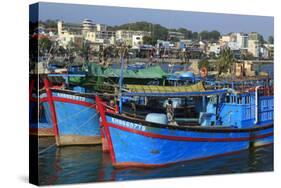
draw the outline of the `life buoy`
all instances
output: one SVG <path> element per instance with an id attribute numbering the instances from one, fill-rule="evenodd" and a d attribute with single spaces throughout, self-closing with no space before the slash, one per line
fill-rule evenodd
<path id="1" fill-rule="evenodd" d="M 208 71 L 206 67 L 202 67 L 200 71 L 201 77 L 203 77 L 203 78 L 207 77 Z"/>

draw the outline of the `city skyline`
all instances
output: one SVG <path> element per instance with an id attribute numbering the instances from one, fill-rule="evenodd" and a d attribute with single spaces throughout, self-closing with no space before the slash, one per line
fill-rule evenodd
<path id="1" fill-rule="evenodd" d="M 91 19 L 95 23 L 99 23 L 109 25 L 111 26 L 142 21 L 150 22 L 154 24 L 159 24 L 170 29 L 174 28 L 177 29 L 181 27 L 191 30 L 194 32 L 200 32 L 204 30 L 210 31 L 215 30 L 219 31 L 222 35 L 231 32 L 243 32 L 247 33 L 252 32 L 257 32 L 263 35 L 265 39 L 274 35 L 274 17 L 266 16 L 259 16 L 239 15 L 215 13 L 209 13 L 185 11 L 160 10 L 154 9 L 132 8 L 104 6 L 89 5 L 69 4 L 57 3 L 39 3 L 39 20 L 45 21 L 46 20 L 62 20 L 66 22 L 80 23 L 85 19 Z M 36 20 L 36 18 L 31 15 L 31 20 Z"/>

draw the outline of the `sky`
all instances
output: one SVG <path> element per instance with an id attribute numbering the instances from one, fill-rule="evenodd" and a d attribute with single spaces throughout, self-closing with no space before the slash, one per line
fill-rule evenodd
<path id="1" fill-rule="evenodd" d="M 224 34 L 231 32 L 243 32 L 247 33 L 252 32 L 258 32 L 263 35 L 266 40 L 270 35 L 274 36 L 274 18 L 267 16 L 254 16 L 244 15 L 222 14 L 212 13 L 194 12 L 186 11 L 164 10 L 151 9 L 133 8 L 87 5 L 86 5 L 55 3 L 40 3 L 39 8 L 39 20 L 43 21 L 48 19 L 59 20 L 63 20 L 64 22 L 81 23 L 85 18 L 93 20 L 94 23 L 99 23 L 109 25 L 118 25 L 140 21 L 145 21 L 157 24 L 160 24 L 168 28 L 178 28 L 182 27 L 190 30 L 199 32 L 203 30 L 207 30 L 209 31 L 216 30 Z M 30 18 L 34 21 L 36 18 L 33 13 Z"/>

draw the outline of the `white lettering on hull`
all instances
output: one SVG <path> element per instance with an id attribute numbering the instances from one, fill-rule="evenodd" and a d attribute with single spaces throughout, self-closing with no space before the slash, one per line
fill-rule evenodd
<path id="1" fill-rule="evenodd" d="M 111 121 L 113 124 L 117 124 L 122 126 L 134 129 L 144 131 L 146 130 L 146 127 L 139 124 L 134 123 L 125 121 L 123 120 L 117 119 L 112 117 L 111 120 Z"/>

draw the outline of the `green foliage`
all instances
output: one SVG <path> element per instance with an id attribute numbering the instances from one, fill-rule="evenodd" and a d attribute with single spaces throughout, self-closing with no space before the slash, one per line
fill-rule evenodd
<path id="1" fill-rule="evenodd" d="M 199 35 L 198 32 L 193 32 L 192 35 L 192 40 L 198 40 L 199 39 Z"/>
<path id="2" fill-rule="evenodd" d="M 265 43 L 264 39 L 262 35 L 258 35 L 258 40 L 260 44 L 264 44 Z"/>
<path id="3" fill-rule="evenodd" d="M 220 32 L 219 32 L 215 30 L 214 30 L 210 32 L 206 30 L 204 30 L 199 34 L 202 41 L 203 40 L 211 40 L 215 41 L 219 40 L 220 36 L 221 36 Z"/>
<path id="4" fill-rule="evenodd" d="M 221 53 L 219 57 L 219 58 L 216 63 L 217 65 L 218 75 L 221 75 L 222 73 L 226 73 L 230 70 L 231 70 L 232 67 L 235 62 L 235 61 L 232 51 L 231 52 L 230 48 L 224 48 Z"/>
<path id="5" fill-rule="evenodd" d="M 204 59 L 198 62 L 198 67 L 199 71 L 202 67 L 206 67 L 208 71 L 209 70 L 211 69 L 210 62 L 206 59 Z"/>
<path id="6" fill-rule="evenodd" d="M 179 28 L 177 31 L 183 34 L 184 34 L 185 38 L 190 39 L 192 39 L 192 31 L 190 30 L 188 30 L 184 28 Z"/>
<path id="7" fill-rule="evenodd" d="M 169 40 L 174 43 L 176 42 L 178 42 L 181 41 L 177 38 L 174 37 Z"/>
<path id="8" fill-rule="evenodd" d="M 40 38 L 42 39 L 38 39 L 38 45 L 39 53 L 42 54 L 47 53 L 50 49 L 52 45 L 52 42 L 47 38 Z"/>
<path id="9" fill-rule="evenodd" d="M 202 31 L 201 31 L 199 35 L 202 41 L 203 40 L 208 40 L 209 38 L 209 34 L 208 36 L 209 32 L 205 30 L 204 30 Z"/>
<path id="10" fill-rule="evenodd" d="M 147 44 L 152 45 L 152 37 L 146 36 L 145 36 L 141 39 L 143 40 L 143 44 Z"/>
<path id="11" fill-rule="evenodd" d="M 129 23 L 118 26 L 112 26 L 108 27 L 108 30 L 114 30 L 112 31 L 121 30 L 129 30 L 138 31 L 138 30 L 151 32 L 151 41 L 149 41 L 152 45 L 156 44 L 156 43 L 158 39 L 163 40 L 167 40 L 168 33 L 168 29 L 164 27 L 159 24 L 154 24 L 142 21 L 142 22 Z"/>

